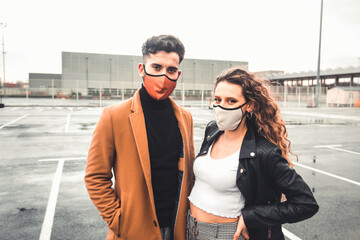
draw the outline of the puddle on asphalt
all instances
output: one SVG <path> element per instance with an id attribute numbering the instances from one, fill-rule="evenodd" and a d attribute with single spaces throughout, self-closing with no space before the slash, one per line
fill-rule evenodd
<path id="1" fill-rule="evenodd" d="M 83 130 L 93 130 L 95 125 L 97 124 L 95 123 L 79 123 L 80 127 L 79 125 L 78 129 Z"/>
<path id="2" fill-rule="evenodd" d="M 38 124 L 11 124 L 13 125 L 9 125 L 4 128 L 9 129 L 23 129 L 36 128 L 43 125 Z"/>
<path id="3" fill-rule="evenodd" d="M 16 208 L 20 211 L 18 212 L 32 211 L 37 210 L 33 208 L 28 209 L 23 207 L 19 208 Z"/>

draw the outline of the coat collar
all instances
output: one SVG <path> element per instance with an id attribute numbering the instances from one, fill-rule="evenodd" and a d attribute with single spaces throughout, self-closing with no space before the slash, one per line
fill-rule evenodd
<path id="1" fill-rule="evenodd" d="M 140 98 L 140 89 L 138 89 L 135 93 L 133 97 L 133 100 L 131 104 L 131 110 L 132 112 L 136 112 L 143 111 Z M 173 108 L 174 112 L 175 115 L 179 123 L 182 119 L 180 121 L 179 117 L 183 115 L 185 115 L 182 111 L 182 110 L 175 102 L 170 96 L 169 99 L 169 100 Z"/>

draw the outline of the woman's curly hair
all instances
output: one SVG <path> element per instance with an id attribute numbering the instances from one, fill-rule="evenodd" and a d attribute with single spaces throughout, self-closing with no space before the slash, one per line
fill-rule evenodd
<path id="1" fill-rule="evenodd" d="M 242 87 L 245 99 L 254 106 L 252 119 L 246 118 L 246 119 L 250 125 L 254 126 L 259 135 L 264 137 L 279 147 L 282 151 L 282 155 L 288 162 L 290 166 L 293 166 L 288 154 L 290 153 L 298 159 L 297 155 L 291 152 L 291 142 L 287 139 L 288 135 L 284 121 L 280 115 L 280 111 L 274 99 L 270 95 L 269 91 L 265 83 L 265 81 L 259 78 L 254 74 L 242 69 L 238 67 L 235 67 L 227 70 L 219 76 L 217 78 L 214 85 L 214 90 L 219 82 L 225 81 L 231 83 L 236 84 Z"/>

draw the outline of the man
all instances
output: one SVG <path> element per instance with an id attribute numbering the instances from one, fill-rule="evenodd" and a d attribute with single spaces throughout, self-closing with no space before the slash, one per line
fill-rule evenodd
<path id="1" fill-rule="evenodd" d="M 169 35 L 162 35 L 150 38 L 142 45 L 143 63 L 139 64 L 138 69 L 139 74 L 143 79 L 143 86 L 127 101 L 104 108 L 93 134 L 93 138 L 89 150 L 85 178 L 85 183 L 91 199 L 108 225 L 109 229 L 107 239 L 162 240 L 180 240 L 185 239 L 186 225 L 186 217 L 188 206 L 187 200 L 193 179 L 192 166 L 194 158 L 193 135 L 193 124 L 191 114 L 186 110 L 177 105 L 169 96 L 176 86 L 176 82 L 181 73 L 179 66 L 184 56 L 184 46 L 176 37 Z M 114 173 L 115 183 L 112 188 L 112 179 Z"/>

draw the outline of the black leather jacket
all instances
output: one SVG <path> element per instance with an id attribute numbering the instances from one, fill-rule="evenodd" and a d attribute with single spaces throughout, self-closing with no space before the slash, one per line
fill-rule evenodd
<path id="1" fill-rule="evenodd" d="M 282 157 L 280 148 L 256 133 L 255 134 L 254 128 L 248 125 L 248 129 L 243 141 L 240 152 L 236 183 L 245 200 L 245 206 L 242 212 L 245 224 L 249 232 L 251 240 L 264 239 L 285 239 L 281 229 L 281 224 L 286 223 L 294 223 L 311 217 L 318 211 L 319 207 L 310 189 L 301 177 L 294 169 L 290 168 L 286 159 Z M 207 126 L 205 132 L 205 137 L 200 150 L 199 156 L 207 154 L 210 146 L 223 132 L 219 130 L 215 121 L 211 121 Z M 281 203 L 281 196 L 283 192 L 286 195 L 287 201 Z"/>

